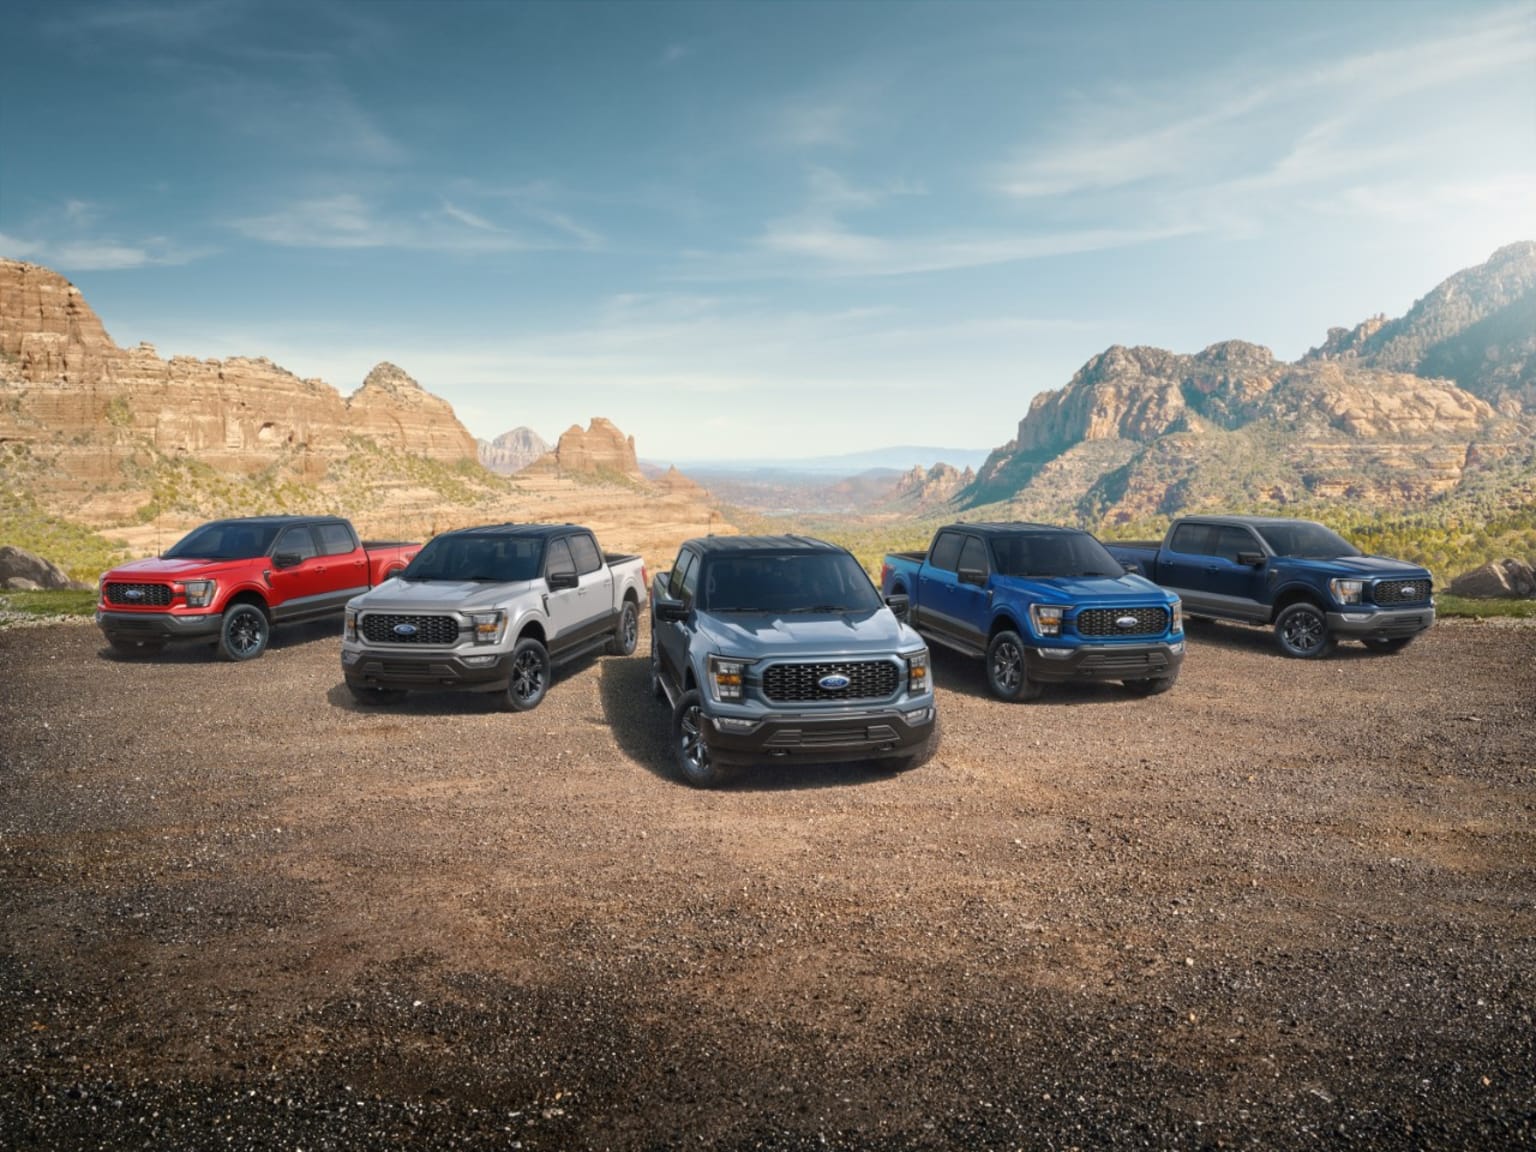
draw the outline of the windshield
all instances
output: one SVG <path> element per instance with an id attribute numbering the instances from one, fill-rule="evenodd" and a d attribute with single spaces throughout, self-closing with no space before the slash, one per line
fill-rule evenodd
<path id="1" fill-rule="evenodd" d="M 1269 548 L 1278 556 L 1305 559 L 1329 559 L 1359 556 L 1361 552 L 1338 534 L 1318 523 L 1298 521 L 1284 524 L 1254 525 Z"/>
<path id="2" fill-rule="evenodd" d="M 837 552 L 805 552 L 785 554 L 727 556 L 712 560 L 704 571 L 700 594 L 700 610 L 720 612 L 823 613 L 846 611 L 873 611 L 883 604 L 868 576 L 850 554 Z"/>
<path id="3" fill-rule="evenodd" d="M 273 522 L 257 523 L 237 522 L 213 522 L 196 529 L 163 553 L 163 558 L 225 560 L 249 559 L 266 555 L 282 524 Z"/>
<path id="4" fill-rule="evenodd" d="M 429 581 L 506 583 L 532 580 L 539 575 L 542 563 L 543 539 L 499 534 L 455 534 L 438 536 L 426 544 L 400 575 L 401 580 L 421 582 Z"/>
<path id="5" fill-rule="evenodd" d="M 1006 576 L 1043 578 L 1056 577 L 1121 577 L 1125 570 L 1096 539 L 1086 533 L 1050 532 L 997 535 L 991 540 L 994 563 L 998 573 Z"/>

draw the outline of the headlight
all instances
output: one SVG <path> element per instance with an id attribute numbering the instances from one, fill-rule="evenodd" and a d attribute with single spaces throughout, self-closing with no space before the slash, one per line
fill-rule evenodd
<path id="1" fill-rule="evenodd" d="M 745 669 L 753 662 L 742 660 L 712 656 L 708 660 L 709 674 L 708 678 L 713 699 L 717 701 L 738 701 L 743 698 Z"/>
<path id="2" fill-rule="evenodd" d="M 1362 602 L 1363 580 L 1335 578 L 1329 581 L 1330 590 L 1336 602 L 1343 604 L 1358 604 Z"/>
<path id="3" fill-rule="evenodd" d="M 1175 634 L 1183 632 L 1182 613 L 1182 600 L 1175 600 L 1171 608 L 1171 618 L 1170 631 Z"/>
<path id="4" fill-rule="evenodd" d="M 930 686 L 929 671 L 929 654 L 926 650 L 906 656 L 909 683 L 908 692 L 915 695 L 927 692 Z"/>
<path id="5" fill-rule="evenodd" d="M 1061 624 L 1066 608 L 1058 606 L 1036 605 L 1030 607 L 1031 623 L 1039 636 L 1059 636 L 1061 632 Z"/>
<path id="6" fill-rule="evenodd" d="M 506 612 L 499 610 L 493 612 L 472 614 L 470 618 L 473 626 L 474 643 L 478 645 L 487 645 L 499 643 L 504 635 L 506 623 Z"/>
<path id="7" fill-rule="evenodd" d="M 216 590 L 216 582 L 212 580 L 191 580 L 184 583 L 184 595 L 188 606 L 198 608 L 210 606 Z"/>
<path id="8" fill-rule="evenodd" d="M 358 618 L 358 610 L 351 608 L 346 608 L 344 618 L 344 639 L 355 642 L 358 638 L 357 622 Z"/>

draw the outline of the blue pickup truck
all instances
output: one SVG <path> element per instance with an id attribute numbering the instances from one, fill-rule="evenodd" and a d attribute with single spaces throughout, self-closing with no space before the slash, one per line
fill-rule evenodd
<path id="1" fill-rule="evenodd" d="M 1287 518 L 1242 516 L 1191 516 L 1174 520 L 1164 540 L 1107 545 L 1111 554 L 1129 570 L 1138 571 L 1182 598 L 1191 619 L 1214 618 L 1273 627 L 1277 646 L 1287 656 L 1315 659 L 1331 652 L 1339 639 L 1361 640 L 1370 649 L 1388 653 L 1400 651 L 1435 622 L 1431 574 L 1423 568 L 1395 559 L 1365 555 L 1329 528 L 1314 522 Z"/>
<path id="2" fill-rule="evenodd" d="M 1139 694 L 1159 694 L 1174 686 L 1185 652 L 1180 600 L 1140 576 L 1128 574 L 1092 535 L 1076 529 L 1016 523 L 957 523 L 938 529 L 928 551 L 887 554 L 882 571 L 882 592 L 924 638 L 968 655 L 984 657 L 990 692 L 1003 701 L 1034 699 L 1045 682 L 1118 681 Z"/>

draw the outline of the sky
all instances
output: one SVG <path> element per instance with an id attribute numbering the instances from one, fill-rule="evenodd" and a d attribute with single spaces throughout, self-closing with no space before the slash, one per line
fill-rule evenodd
<path id="1" fill-rule="evenodd" d="M 1239 337 L 1296 358 L 1336 326 L 1403 312 L 1445 277 L 1536 231 L 1536 3 L 562 3 L 223 0 L 9 3 L 0 79 L 0 255 L 45 264 L 76 282 L 120 345 L 151 341 L 163 356 L 261 355 L 349 394 L 382 359 L 403 367 L 483 439 L 526 424 L 548 439 L 596 415 L 614 420 L 652 460 L 824 456 L 904 443 L 987 449 L 1010 439 L 1031 401 L 1112 343 L 1191 351 Z"/>

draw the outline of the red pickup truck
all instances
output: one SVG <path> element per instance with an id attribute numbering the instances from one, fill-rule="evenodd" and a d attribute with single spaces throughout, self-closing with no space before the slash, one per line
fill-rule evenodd
<path id="1" fill-rule="evenodd" d="M 158 557 L 131 562 L 101 576 L 96 621 L 114 650 L 140 654 L 158 652 L 167 642 L 188 639 L 216 642 L 221 657 L 235 661 L 255 659 L 265 650 L 272 625 L 341 614 L 347 600 L 396 575 L 413 558 L 421 545 L 392 542 L 361 542 L 349 521 L 336 517 L 268 516 L 219 520 L 200 526 Z"/>

